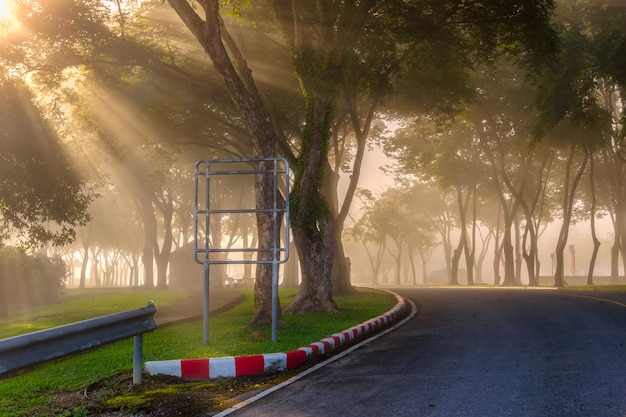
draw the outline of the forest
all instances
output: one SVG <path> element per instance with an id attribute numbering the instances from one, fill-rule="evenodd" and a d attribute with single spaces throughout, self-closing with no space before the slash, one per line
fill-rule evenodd
<path id="1" fill-rule="evenodd" d="M 67 265 L 63 285 L 80 288 L 114 286 L 199 288 L 203 269 L 193 261 L 193 166 L 199 160 L 283 157 L 293 169 L 291 201 L 292 260 L 281 272 L 283 285 L 301 286 L 288 311 L 336 311 L 332 295 L 350 293 L 355 282 L 370 284 L 425 284 L 438 273 L 437 283 L 457 285 L 565 286 L 573 253 L 571 227 L 584 225 L 584 271 L 586 284 L 597 283 L 596 264 L 601 245 L 611 247 L 607 283 L 621 283 L 626 267 L 626 163 L 624 152 L 624 100 L 626 81 L 626 6 L 620 0 L 499 0 L 495 1 L 431 0 L 274 1 L 262 0 L 0 0 L 0 233 L 1 259 L 11 247 L 38 259 L 44 256 Z M 215 215 L 210 241 L 214 247 L 268 247 L 271 223 L 265 215 Z M 271 311 L 271 269 L 264 265 L 235 268 L 217 264 L 212 267 L 212 285 L 221 287 L 232 277 L 255 284 L 255 323 L 268 322 Z M 252 206 L 269 207 L 267 179 L 259 175 L 253 185 L 226 178 L 212 188 L 211 201 L 217 207 Z M 391 177 L 392 187 L 368 190 L 358 182 L 365 175 Z M 363 172 L 367 154 L 384 154 L 388 163 L 381 172 Z M 18 277 L 1 268 L 0 289 Z M 61 287 L 54 273 L 52 288 Z M 553 265 L 545 266 L 546 250 Z"/>

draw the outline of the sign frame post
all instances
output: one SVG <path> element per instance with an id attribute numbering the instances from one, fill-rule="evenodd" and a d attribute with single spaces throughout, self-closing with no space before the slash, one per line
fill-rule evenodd
<path id="1" fill-rule="evenodd" d="M 210 285 L 210 264 L 272 264 L 272 342 L 276 343 L 278 339 L 278 316 L 279 302 L 278 297 L 279 265 L 285 263 L 289 257 L 290 226 L 289 213 L 290 201 L 289 196 L 290 174 L 288 161 L 283 158 L 250 158 L 246 159 L 228 159 L 200 160 L 196 162 L 194 180 L 194 261 L 204 265 L 203 343 L 209 345 L 209 307 Z M 263 249 L 251 247 L 231 248 L 211 247 L 211 215 L 220 214 L 246 214 L 248 213 L 271 213 L 273 220 L 273 244 L 271 249 Z M 237 208 L 217 209 L 211 207 L 211 179 L 217 176 L 227 176 L 231 175 L 273 175 L 273 208 Z M 244 259 L 243 254 L 249 252 L 257 255 L 263 251 L 272 251 L 272 260 Z M 227 259 L 213 259 L 210 255 L 218 253 L 237 256 L 241 258 Z M 271 162 L 272 168 L 267 169 L 257 169 L 253 167 L 261 162 Z M 251 169 L 240 169 L 241 164 L 251 165 Z M 282 218 L 284 218 L 284 232 L 281 236 Z M 232 165 L 236 165 L 234 169 L 223 169 Z"/>

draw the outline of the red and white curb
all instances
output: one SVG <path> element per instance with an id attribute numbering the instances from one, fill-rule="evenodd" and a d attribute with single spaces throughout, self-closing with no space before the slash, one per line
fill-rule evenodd
<path id="1" fill-rule="evenodd" d="M 306 362 L 312 361 L 323 355 L 327 355 L 346 348 L 367 337 L 384 329 L 404 315 L 407 310 L 407 302 L 397 294 L 391 293 L 397 298 L 398 302 L 393 308 L 382 315 L 308 345 L 286 353 L 275 353 L 230 357 L 157 361 L 149 361 L 145 363 L 145 369 L 151 375 L 168 375 L 190 380 L 202 380 L 220 378 L 228 378 L 259 375 L 267 373 L 275 373 L 298 368 Z"/>

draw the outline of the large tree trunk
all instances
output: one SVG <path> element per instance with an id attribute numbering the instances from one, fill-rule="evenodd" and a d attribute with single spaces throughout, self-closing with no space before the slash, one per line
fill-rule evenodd
<path id="1" fill-rule="evenodd" d="M 318 96 L 307 99 L 307 115 L 306 126 L 303 132 L 303 149 L 299 168 L 296 172 L 292 194 L 291 211 L 292 226 L 295 242 L 301 262 L 302 276 L 302 283 L 299 294 L 285 310 L 295 313 L 303 313 L 311 311 L 336 311 L 337 307 L 332 297 L 331 273 L 335 256 L 336 244 L 331 210 L 321 192 L 324 179 L 324 169 L 327 165 L 327 147 L 330 136 L 329 126 L 332 119 L 332 98 Z"/>
<path id="2" fill-rule="evenodd" d="M 256 156 L 263 158 L 270 158 L 275 156 L 278 143 L 277 131 L 252 78 L 251 72 L 236 45 L 223 26 L 219 13 L 219 1 L 209 0 L 199 3 L 205 12 L 205 21 L 186 0 L 167 0 L 194 36 L 210 58 L 227 91 L 240 112 L 250 134 Z M 258 264 L 255 288 L 255 315 L 251 324 L 267 323 L 271 321 L 271 283 L 271 268 Z M 273 207 L 273 193 L 269 193 L 265 179 L 256 178 L 256 201 L 258 209 L 268 209 Z M 267 234 L 273 238 L 273 223 L 260 215 L 258 227 L 259 241 L 258 247 L 261 252 L 272 247 Z M 223 42 L 228 44 L 228 52 Z"/>
<path id="3" fill-rule="evenodd" d="M 307 230 L 307 228 L 299 227 L 294 228 L 294 239 L 301 262 L 302 276 L 302 282 L 299 293 L 285 310 L 295 314 L 313 311 L 326 311 L 333 312 L 337 311 L 337 306 L 333 300 L 332 295 L 330 281 L 332 264 L 334 256 L 334 244 L 332 236 L 332 226 L 330 220 L 318 221 L 320 230 Z"/>
<path id="4" fill-rule="evenodd" d="M 307 105 L 307 116 L 302 134 L 299 158 L 295 160 L 290 143 L 285 140 L 276 120 L 272 117 L 258 91 L 246 62 L 236 45 L 223 26 L 219 13 L 220 2 L 216 0 L 205 0 L 198 3 L 198 9 L 205 9 L 205 21 L 186 0 L 168 0 L 171 5 L 210 57 L 229 94 L 238 108 L 251 135 L 255 152 L 261 157 L 274 157 L 278 145 L 294 165 L 295 174 L 292 192 L 291 215 L 293 234 L 301 261 L 303 283 L 299 294 L 290 305 L 290 311 L 301 312 L 314 310 L 333 311 L 337 309 L 331 295 L 331 269 L 335 254 L 335 240 L 331 215 L 328 205 L 321 194 L 324 171 L 327 161 L 330 132 L 344 64 L 339 43 L 334 39 L 335 33 L 333 26 L 325 28 L 328 32 L 321 34 L 317 32 L 318 27 L 309 26 L 302 19 L 303 15 L 311 12 L 310 8 L 298 2 L 291 4 L 276 2 L 272 5 L 279 22 L 283 27 L 288 45 L 293 51 L 295 70 L 299 78 Z M 270 208 L 262 205 L 267 203 L 257 197 L 257 208 Z M 265 243 L 259 238 L 259 248 L 263 248 Z M 259 283 L 267 281 L 258 276 Z M 267 273 L 262 267 L 256 271 Z M 260 284 L 254 290 L 261 290 Z M 267 311 L 262 307 L 257 311 Z"/>
<path id="5" fill-rule="evenodd" d="M 256 269 L 256 275 L 254 295 L 254 318 L 249 326 L 257 326 L 272 323 L 273 263 L 258 263 Z M 257 221 L 259 245 L 259 249 L 263 248 L 267 250 L 260 250 L 256 260 L 268 262 L 273 261 L 274 254 L 266 248 L 280 247 L 280 241 L 279 236 L 275 236 L 274 221 L 281 225 L 283 216 L 279 216 L 275 220 L 272 213 L 260 212 L 257 216 Z M 265 174 L 259 174 L 255 176 L 256 202 L 257 207 L 274 207 L 274 186 L 273 175 Z M 270 162 L 259 162 L 256 168 L 260 170 L 271 170 Z M 280 322 L 282 315 L 279 307 L 277 320 Z M 284 206 L 284 199 L 278 202 L 279 208 Z"/>

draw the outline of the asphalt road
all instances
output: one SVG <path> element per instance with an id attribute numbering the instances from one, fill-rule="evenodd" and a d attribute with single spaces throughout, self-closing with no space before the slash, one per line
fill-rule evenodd
<path id="1" fill-rule="evenodd" d="M 396 290 L 402 295 L 415 302 L 419 310 L 418 315 L 394 331 L 305 377 L 235 412 L 230 416 L 287 416 L 291 417 L 362 416 L 439 416 L 452 417 L 555 416 L 626 417 L 626 306 L 619 298 L 623 295 L 612 295 L 613 303 L 551 291 L 466 289 L 423 289 Z M 590 293 L 590 297 L 603 298 L 601 294 Z"/>

